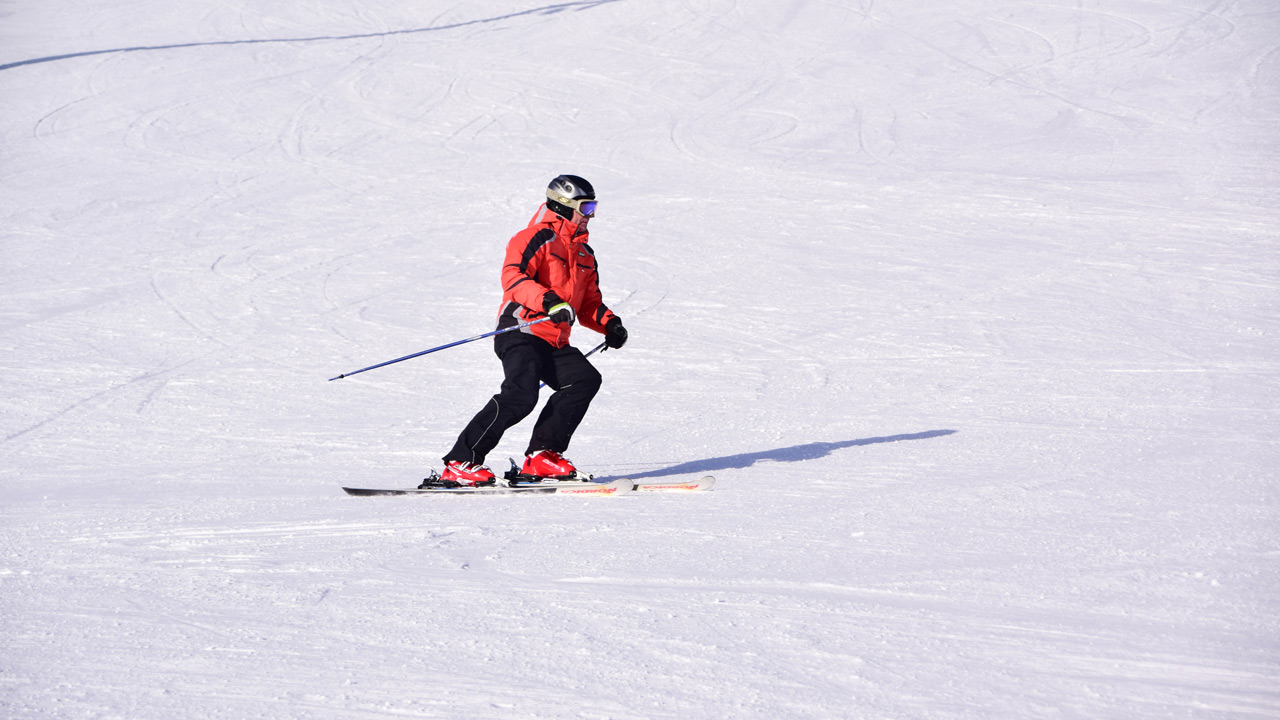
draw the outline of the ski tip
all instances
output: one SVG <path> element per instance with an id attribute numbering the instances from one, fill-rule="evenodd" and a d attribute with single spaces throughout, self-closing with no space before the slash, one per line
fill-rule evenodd
<path id="1" fill-rule="evenodd" d="M 676 482 L 637 483 L 635 490 L 642 492 L 656 492 L 677 493 L 709 490 L 715 483 L 715 477 L 709 475 L 696 480 Z"/>

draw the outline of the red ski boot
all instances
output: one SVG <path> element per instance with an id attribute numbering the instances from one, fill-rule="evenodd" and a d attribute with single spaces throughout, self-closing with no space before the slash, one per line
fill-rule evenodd
<path id="1" fill-rule="evenodd" d="M 442 485 L 447 487 L 466 486 L 464 487 L 490 486 L 496 484 L 496 478 L 493 472 L 486 467 L 477 464 L 455 461 L 446 462 L 444 473 L 439 477 Z"/>
<path id="2" fill-rule="evenodd" d="M 565 480 L 580 479 L 578 471 L 572 463 L 555 451 L 549 450 L 541 450 L 527 456 L 521 470 L 522 475 L 553 479 Z"/>

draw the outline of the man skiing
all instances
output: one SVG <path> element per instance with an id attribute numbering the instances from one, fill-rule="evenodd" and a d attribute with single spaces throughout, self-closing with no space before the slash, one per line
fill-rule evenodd
<path id="1" fill-rule="evenodd" d="M 628 337 L 621 320 L 602 302 L 595 256 L 588 243 L 588 226 L 597 206 L 595 191 L 589 182 L 575 175 L 561 175 L 550 181 L 545 200 L 526 228 L 514 235 L 508 243 L 501 275 L 504 292 L 497 324 L 498 330 L 548 316 L 551 320 L 495 336 L 495 352 L 502 362 L 505 378 L 499 390 L 463 430 L 452 449 L 444 457 L 445 469 L 439 480 L 447 487 L 495 485 L 495 474 L 483 464 L 488 453 L 495 448 L 505 431 L 531 413 L 537 404 L 540 382 L 544 382 L 555 391 L 540 414 L 533 429 L 521 473 L 540 477 L 569 478 L 578 475 L 575 466 L 562 455 L 600 386 L 601 376 L 580 351 L 568 344 L 574 321 L 605 335 L 608 348 L 622 348 Z"/>

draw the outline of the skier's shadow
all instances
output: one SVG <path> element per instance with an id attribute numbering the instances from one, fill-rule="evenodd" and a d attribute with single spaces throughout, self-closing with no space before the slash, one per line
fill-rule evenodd
<path id="1" fill-rule="evenodd" d="M 822 458 L 837 450 L 853 447 L 912 440 L 923 440 L 952 435 L 958 431 L 949 429 L 836 442 L 816 442 L 764 451 L 690 461 L 665 468 L 635 473 L 599 477 L 597 481 L 610 481 L 625 477 L 635 480 L 678 475 L 687 475 L 716 472 L 721 470 L 746 468 L 760 461 L 797 462 Z"/>

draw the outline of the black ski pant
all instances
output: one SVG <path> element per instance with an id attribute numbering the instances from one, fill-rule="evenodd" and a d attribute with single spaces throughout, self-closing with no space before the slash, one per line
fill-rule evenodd
<path id="1" fill-rule="evenodd" d="M 495 351 L 503 365 L 505 377 L 500 390 L 467 425 L 444 460 L 483 464 L 488 453 L 495 448 L 505 431 L 528 416 L 537 405 L 540 383 L 545 382 L 554 391 L 535 423 L 526 454 L 548 449 L 563 454 L 601 384 L 601 376 L 578 349 L 572 347 L 556 348 L 539 337 L 516 331 L 495 336 Z"/>

